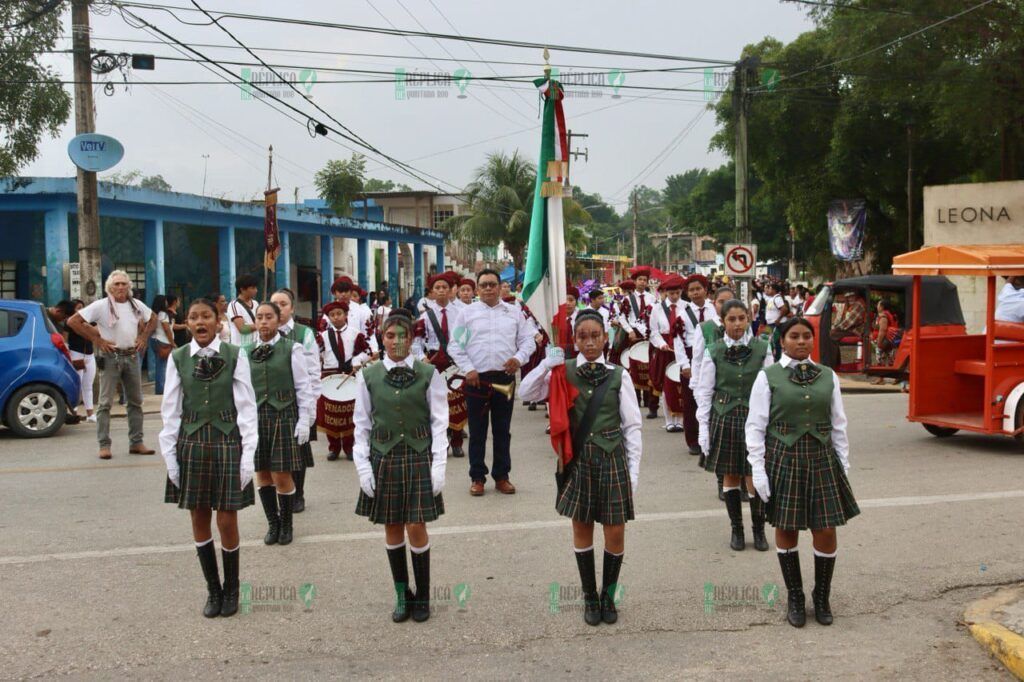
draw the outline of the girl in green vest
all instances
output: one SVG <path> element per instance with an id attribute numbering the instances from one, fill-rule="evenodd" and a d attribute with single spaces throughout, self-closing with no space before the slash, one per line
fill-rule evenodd
<path id="1" fill-rule="evenodd" d="M 396 606 L 391 616 L 394 622 L 403 622 L 411 616 L 418 623 L 430 617 L 430 545 L 426 525 L 445 511 L 441 494 L 444 485 L 448 440 L 448 385 L 432 365 L 415 359 L 410 353 L 414 332 L 411 315 L 406 310 L 395 309 L 383 323 L 381 331 L 385 354 L 382 360 L 368 365 L 358 373 L 354 417 L 355 427 L 353 457 L 360 484 L 356 513 L 384 526 L 386 547 L 396 598 Z M 410 589 L 406 551 L 406 536 L 410 546 L 416 591 Z"/>
<path id="2" fill-rule="evenodd" d="M 293 502 L 295 491 L 292 472 L 301 468 L 303 461 L 301 447 L 309 441 L 312 394 L 303 346 L 279 335 L 280 310 L 275 303 L 267 302 L 259 305 L 255 312 L 256 342 L 242 347 L 248 360 L 258 408 L 259 441 L 255 457 L 256 479 L 260 497 L 268 522 L 268 530 L 264 538 L 265 544 L 291 544 L 293 537 Z"/>
<path id="3" fill-rule="evenodd" d="M 722 338 L 724 334 L 724 328 L 720 322 L 722 315 L 722 307 L 728 301 L 736 298 L 734 290 L 727 286 L 722 286 L 715 291 L 714 304 L 719 320 L 707 320 L 698 326 L 699 333 L 695 335 L 692 353 L 690 387 L 694 394 L 700 412 L 701 400 L 696 394 L 700 379 L 701 368 L 706 356 L 705 351 L 716 341 Z M 718 474 L 718 494 L 721 501 L 725 501 L 723 486 L 724 477 Z M 699 468 L 706 468 L 706 452 L 702 449 L 698 462 Z M 741 489 L 742 500 L 746 502 L 748 498 L 746 489 Z"/>
<path id="4" fill-rule="evenodd" d="M 846 418 L 837 377 L 830 368 L 812 362 L 809 358 L 814 342 L 814 329 L 803 317 L 787 321 L 779 330 L 783 352 L 777 364 L 760 372 L 752 388 L 745 437 L 754 486 L 759 497 L 767 503 L 767 519 L 776 529 L 775 540 L 782 573 L 788 592 L 788 621 L 797 628 L 806 623 L 805 603 L 797 545 L 799 530 L 810 529 L 813 537 L 815 584 L 812 594 L 816 621 L 825 626 L 833 621 L 829 600 L 831 581 L 837 553 L 836 528 L 860 513 L 847 477 L 849 466 L 849 447 Z"/>
<path id="5" fill-rule="evenodd" d="M 573 445 L 573 457 L 565 469 L 564 485 L 559 492 L 556 505 L 558 513 L 572 519 L 573 545 L 582 586 L 585 622 L 594 627 L 603 621 L 609 625 L 618 621 L 615 601 L 624 551 L 625 523 L 634 518 L 634 504 L 642 447 L 641 435 L 642 415 L 630 375 L 622 367 L 608 364 L 603 353 L 608 339 L 603 316 L 596 310 L 584 309 L 576 316 L 574 336 L 579 355 L 566 362 L 562 348 L 551 348 L 545 361 L 523 379 L 519 391 L 523 399 L 538 401 L 548 399 L 553 423 L 558 417 L 554 411 L 567 409 Z M 593 535 L 595 522 L 602 523 L 605 543 L 601 592 L 597 592 Z M 559 390 L 552 396 L 550 388 L 552 368 L 565 366 L 565 377 L 578 394 L 571 405 Z M 591 400 L 601 400 L 591 408 Z"/>
<path id="6" fill-rule="evenodd" d="M 230 616 L 237 612 L 239 593 L 239 542 L 237 511 L 253 503 L 254 458 L 258 439 L 256 402 L 247 360 L 237 347 L 218 339 L 218 312 L 214 304 L 204 299 L 196 299 L 189 307 L 187 322 L 193 341 L 172 352 L 169 357 L 161 411 L 163 426 L 159 438 L 161 452 L 166 462 L 168 477 L 165 488 L 165 501 L 190 511 L 195 544 L 208 589 L 208 598 L 203 610 L 205 617 Z M 224 581 L 221 585 L 211 528 L 212 514 L 214 510 L 221 539 Z"/>
<path id="7" fill-rule="evenodd" d="M 723 337 L 710 343 L 704 352 L 695 396 L 698 404 L 699 444 L 705 456 L 705 469 L 723 478 L 723 493 L 732 529 L 730 548 L 741 552 L 745 547 L 742 512 L 741 486 L 746 482 L 752 488 L 744 431 L 751 389 L 760 369 L 772 365 L 773 359 L 769 343 L 751 336 L 749 313 L 744 303 L 734 299 L 726 302 L 720 308 L 724 329 Z M 755 496 L 750 498 L 751 519 L 755 549 L 766 552 L 769 548 L 764 531 L 765 517 L 763 503 Z"/>
<path id="8" fill-rule="evenodd" d="M 281 316 L 278 332 L 282 336 L 291 340 L 303 347 L 306 369 L 309 375 L 313 401 L 309 417 L 310 429 L 309 441 L 316 440 L 316 402 L 320 395 L 320 354 L 315 333 L 312 328 L 299 323 L 294 318 L 294 292 L 288 288 L 281 288 L 272 295 L 270 300 L 278 306 Z M 292 472 L 295 489 L 293 500 L 293 513 L 300 513 L 305 509 L 304 492 L 304 485 L 306 474 L 306 469 L 314 466 L 311 442 L 307 442 L 301 445 L 302 459 L 302 468 Z"/>

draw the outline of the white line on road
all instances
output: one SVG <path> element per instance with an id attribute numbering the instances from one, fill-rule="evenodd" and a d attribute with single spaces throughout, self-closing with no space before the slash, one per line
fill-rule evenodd
<path id="1" fill-rule="evenodd" d="M 149 555 L 194 551 L 194 544 L 169 545 L 133 547 L 86 551 L 19 556 L 0 557 L 0 565 L 22 565 L 50 561 L 68 561 Z M 907 497 L 877 498 L 857 501 L 860 507 L 874 509 L 879 508 L 932 505 L 950 503 L 1024 498 L 1024 490 L 1003 491 Z M 560 517 L 556 519 L 495 524 L 485 524 L 430 528 L 430 534 L 434 536 L 539 530 L 566 527 L 567 520 Z M 721 516 L 726 513 L 723 506 L 712 509 L 642 514 L 638 515 L 633 523 L 639 522 L 692 520 Z M 380 540 L 383 534 L 378 530 L 364 532 L 312 535 L 296 538 L 295 544 L 312 544 L 350 542 L 366 540 Z M 246 547 L 256 547 L 264 545 L 261 540 L 242 541 Z"/>

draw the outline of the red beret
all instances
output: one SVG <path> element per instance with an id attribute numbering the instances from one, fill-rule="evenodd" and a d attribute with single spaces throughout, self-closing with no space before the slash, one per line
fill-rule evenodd
<path id="1" fill-rule="evenodd" d="M 639 265 L 630 269 L 629 273 L 631 277 L 635 278 L 637 277 L 644 276 L 650 278 L 651 274 L 651 266 L 643 265 Z"/>
<path id="2" fill-rule="evenodd" d="M 428 279 L 428 289 L 433 289 L 434 285 L 439 282 L 443 282 L 451 286 L 451 281 L 446 275 L 446 273 L 432 275 Z"/>
<path id="3" fill-rule="evenodd" d="M 701 284 L 706 290 L 709 289 L 709 282 L 706 276 L 699 274 L 694 274 L 690 275 L 685 281 L 685 285 L 687 289 L 692 283 L 696 282 Z"/>
<path id="4" fill-rule="evenodd" d="M 349 306 L 347 302 L 339 301 L 334 301 L 329 303 L 324 306 L 322 311 L 324 315 L 328 315 L 332 310 L 339 309 L 343 311 L 347 314 L 348 312 Z"/>
<path id="5" fill-rule="evenodd" d="M 445 271 L 442 275 L 448 282 L 451 287 L 458 287 L 460 284 L 462 278 L 457 272 L 453 271 Z"/>
<path id="6" fill-rule="evenodd" d="M 334 280 L 331 287 L 331 292 L 333 293 L 339 291 L 351 291 L 352 287 L 352 279 L 346 276 L 341 276 Z"/>
<path id="7" fill-rule="evenodd" d="M 464 278 L 460 280 L 459 286 L 467 286 L 465 285 L 471 286 L 475 290 L 476 286 L 476 282 L 470 278 Z"/>
<path id="8" fill-rule="evenodd" d="M 635 290 L 636 286 L 635 282 L 631 279 L 627 279 L 621 281 L 618 286 L 621 289 L 629 291 Z"/>
<path id="9" fill-rule="evenodd" d="M 580 297 L 580 293 L 578 288 L 573 286 L 567 286 L 567 295 L 571 295 L 578 300 Z"/>
<path id="10" fill-rule="evenodd" d="M 666 291 L 675 289 L 682 290 L 687 282 L 680 276 L 674 274 L 667 277 L 664 281 L 659 284 L 658 291 Z"/>

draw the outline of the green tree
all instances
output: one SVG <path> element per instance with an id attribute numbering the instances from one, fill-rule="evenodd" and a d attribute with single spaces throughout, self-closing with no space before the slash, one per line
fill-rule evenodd
<path id="1" fill-rule="evenodd" d="M 43 65 L 40 60 L 44 53 L 55 48 L 57 39 L 61 36 L 60 3 L 34 1 L 0 2 L 0 81 L 4 84 L 0 91 L 0 177 L 14 175 L 25 165 L 37 157 L 39 145 L 44 136 L 56 137 L 71 111 L 71 98 L 61 84 L 61 76 L 55 69 Z"/>
<path id="2" fill-rule="evenodd" d="M 134 169 L 114 172 L 102 178 L 102 181 L 120 185 L 142 187 L 140 188 L 163 191 L 171 191 L 172 187 L 161 175 L 145 176 L 139 169 Z"/>
<path id="3" fill-rule="evenodd" d="M 354 152 L 349 160 L 331 160 L 320 170 L 314 175 L 314 184 L 321 198 L 325 200 L 334 213 L 338 216 L 349 216 L 352 210 L 351 203 L 357 199 L 364 190 L 365 174 L 365 156 Z"/>
<path id="4" fill-rule="evenodd" d="M 375 178 L 370 178 L 364 181 L 363 192 L 407 192 L 412 191 L 411 187 L 403 183 L 396 183 L 390 180 L 383 180 Z"/>

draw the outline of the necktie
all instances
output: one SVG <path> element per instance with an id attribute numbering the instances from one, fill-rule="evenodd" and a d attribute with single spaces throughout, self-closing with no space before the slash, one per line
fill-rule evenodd
<path id="1" fill-rule="evenodd" d="M 636 312 L 638 319 L 642 314 L 646 307 L 645 304 L 644 294 L 641 292 L 640 297 L 639 305 L 640 303 L 640 310 Z"/>
<path id="2" fill-rule="evenodd" d="M 282 330 L 279 329 L 279 335 L 283 338 L 287 338 L 288 335 L 286 331 Z"/>
<path id="3" fill-rule="evenodd" d="M 699 310 L 699 321 L 701 322 L 705 321 L 705 309 L 702 305 Z"/>
<path id="4" fill-rule="evenodd" d="M 446 308 L 441 308 L 441 329 L 446 340 L 448 337 L 449 331 L 447 315 Z"/>
<path id="5" fill-rule="evenodd" d="M 345 360 L 345 352 L 341 332 L 341 330 L 334 330 L 338 352 L 338 359 L 339 365 L 344 364 Z"/>

